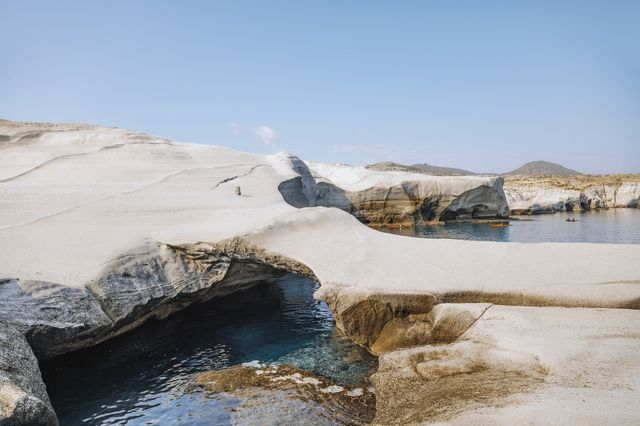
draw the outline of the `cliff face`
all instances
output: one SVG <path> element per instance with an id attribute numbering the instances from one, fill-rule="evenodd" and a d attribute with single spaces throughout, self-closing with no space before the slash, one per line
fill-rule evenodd
<path id="1" fill-rule="evenodd" d="M 608 208 L 631 207 L 638 207 L 640 203 L 640 174 L 626 174 L 628 175 L 582 176 L 505 176 L 504 189 L 511 214 L 528 214 L 551 213 L 558 211 L 584 211 Z"/>
<path id="2" fill-rule="evenodd" d="M 287 202 L 297 207 L 319 206 L 339 208 L 352 214 L 362 222 L 372 226 L 412 226 L 438 221 L 495 218 L 506 217 L 508 212 L 507 202 L 503 189 L 503 179 L 498 177 L 466 176 L 446 177 L 399 171 L 383 171 L 345 165 L 333 165 L 317 163 L 308 163 L 308 172 L 315 183 L 314 191 L 309 191 L 311 178 L 300 168 L 296 169 L 302 176 L 280 184 L 280 190 Z M 309 197 L 295 197 L 302 193 L 309 194 L 315 192 L 315 198 L 307 204 Z"/>

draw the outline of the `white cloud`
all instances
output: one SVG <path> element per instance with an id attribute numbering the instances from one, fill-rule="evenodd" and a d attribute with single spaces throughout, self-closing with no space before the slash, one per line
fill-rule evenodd
<path id="1" fill-rule="evenodd" d="M 273 150 L 279 150 L 280 148 L 276 142 L 279 137 L 279 133 L 270 126 L 264 125 L 253 127 L 233 121 L 229 123 L 229 133 L 234 137 L 239 137 L 243 139 L 249 136 L 251 136 L 261 144 Z"/>
<path id="2" fill-rule="evenodd" d="M 235 122 L 230 122 L 229 125 L 229 129 L 230 133 L 234 136 L 238 136 L 242 133 L 243 129 L 243 126 Z"/>
<path id="3" fill-rule="evenodd" d="M 275 141 L 279 136 L 278 132 L 274 129 L 270 127 L 265 125 L 261 125 L 253 129 L 253 134 L 255 138 L 266 146 L 273 149 L 277 149 L 278 147 Z"/>

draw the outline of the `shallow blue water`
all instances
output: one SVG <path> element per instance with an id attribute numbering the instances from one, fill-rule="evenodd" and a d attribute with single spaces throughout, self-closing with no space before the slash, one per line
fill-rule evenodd
<path id="1" fill-rule="evenodd" d="M 230 419 L 228 409 L 242 402 L 228 396 L 212 398 L 201 393 L 189 391 L 189 383 L 194 373 L 223 368 L 249 361 L 287 363 L 329 377 L 340 383 L 359 383 L 377 366 L 376 359 L 335 330 L 331 315 L 325 303 L 312 299 L 315 284 L 304 278 L 287 276 L 274 283 L 262 282 L 249 289 L 193 306 L 162 321 L 151 321 L 140 328 L 98 346 L 45 362 L 41 366 L 51 399 L 62 425 L 92 424 L 227 424 Z"/>
<path id="2" fill-rule="evenodd" d="M 640 209 L 627 208 L 579 213 L 572 213 L 560 212 L 552 214 L 519 217 L 520 221 L 511 221 L 510 225 L 505 227 L 493 227 L 488 224 L 478 223 L 464 223 L 430 226 L 402 229 L 382 229 L 382 231 L 397 234 L 428 238 L 439 238 L 510 242 L 573 242 L 629 244 L 640 244 Z M 576 222 L 567 222 L 566 218 L 575 218 Z"/>

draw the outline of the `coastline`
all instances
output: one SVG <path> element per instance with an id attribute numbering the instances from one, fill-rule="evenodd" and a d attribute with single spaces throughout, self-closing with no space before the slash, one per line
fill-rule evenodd
<path id="1" fill-rule="evenodd" d="M 185 145 L 119 129 L 29 125 L 8 126 L 9 142 L 0 148 L 13 169 L 4 167 L 0 191 L 9 204 L 0 226 L 0 324 L 8 330 L 1 335 L 5 362 L 0 364 L 0 415 L 15 422 L 34 420 L 55 424 L 36 360 L 92 345 L 138 326 L 150 318 L 163 318 L 191 304 L 288 273 L 304 275 L 321 285 L 315 296 L 327 302 L 338 327 L 355 342 L 380 356 L 380 369 L 373 378 L 378 404 L 374 423 L 459 421 L 525 419 L 543 412 L 541 419 L 557 421 L 563 417 L 562 404 L 581 410 L 581 397 L 599 402 L 579 419 L 594 424 L 606 417 L 631 424 L 638 414 L 632 402 L 640 386 L 635 354 L 640 354 L 640 245 L 560 243 L 525 244 L 403 238 L 369 229 L 353 215 L 338 208 L 317 206 L 313 184 L 300 160 L 287 154 L 260 156 L 217 147 Z M 425 409 L 425 403 L 443 398 L 431 391 L 433 381 L 464 403 Z M 460 211 L 464 216 L 483 200 L 465 198 Z M 26 362 L 17 374 L 9 360 L 18 356 Z M 598 344 L 603 355 L 593 358 L 589 348 Z M 609 378 L 628 375 L 623 387 Z M 470 394 L 461 391 L 470 385 L 468 379 L 478 384 Z M 70 189 L 65 196 L 55 196 L 59 187 Z M 286 200 L 306 201 L 307 205 L 296 207 Z M 235 186 L 242 186 L 242 196 L 234 195 Z M 410 388 L 414 397 L 400 401 Z M 577 359 L 570 376 L 565 371 Z M 480 181 L 482 195 L 489 187 Z M 283 189 L 282 182 L 298 182 Z M 605 366 L 604 358 L 617 360 Z M 498 404 L 499 411 L 486 411 Z"/>

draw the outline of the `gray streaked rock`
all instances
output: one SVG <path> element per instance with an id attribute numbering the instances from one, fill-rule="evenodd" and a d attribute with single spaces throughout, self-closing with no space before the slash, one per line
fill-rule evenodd
<path id="1" fill-rule="evenodd" d="M 350 213 L 362 222 L 372 225 L 418 225 L 435 221 L 494 218 L 506 217 L 508 212 L 506 197 L 502 188 L 502 178 L 494 178 L 494 185 L 481 185 L 457 195 L 435 192 L 431 192 L 431 188 L 419 182 L 406 181 L 394 186 L 374 187 L 358 191 L 348 191 L 320 177 L 316 185 L 316 202 L 309 203 L 306 197 L 302 196 L 302 178 L 298 177 L 282 182 L 278 187 L 286 202 L 295 207 L 299 208 L 312 206 L 335 207 Z"/>
<path id="2" fill-rule="evenodd" d="M 152 244 L 145 249 L 123 256 L 110 264 L 101 277 L 87 286 L 113 324 L 112 335 L 121 333 L 135 327 L 151 317 L 162 318 L 197 301 L 202 301 L 247 287 L 261 281 L 276 278 L 288 272 L 297 273 L 316 279 L 313 273 L 303 265 L 280 256 L 270 254 L 239 238 L 212 244 L 203 243 L 183 245 Z"/>
<path id="3" fill-rule="evenodd" d="M 85 346 L 111 327 L 111 322 L 101 309 L 96 299 L 88 291 L 43 281 L 23 281 L 15 279 L 0 280 L 0 319 L 10 323 L 23 334 L 39 358 L 46 358 L 81 346 Z"/>
<path id="4" fill-rule="evenodd" d="M 0 321 L 0 425 L 4 426 L 25 425 L 58 425 L 58 421 L 49 400 L 45 385 L 41 377 L 36 357 L 21 332 L 4 322 Z"/>
<path id="5" fill-rule="evenodd" d="M 109 263 L 98 279 L 89 283 L 86 288 L 73 288 L 50 282 L 0 279 L 0 320 L 11 324 L 24 335 L 38 358 L 43 359 L 92 345 L 137 327 L 149 318 L 162 318 L 191 304 L 242 289 L 261 281 L 276 278 L 288 272 L 300 274 L 318 281 L 312 271 L 301 263 L 264 251 L 239 237 L 214 244 L 201 243 L 176 246 L 157 243 L 132 251 Z"/>
<path id="6" fill-rule="evenodd" d="M 502 178 L 497 178 L 500 184 L 493 186 L 482 185 L 461 194 L 452 199 L 450 203 L 439 216 L 439 220 L 481 219 L 508 216 L 507 200 L 502 185 Z"/>

